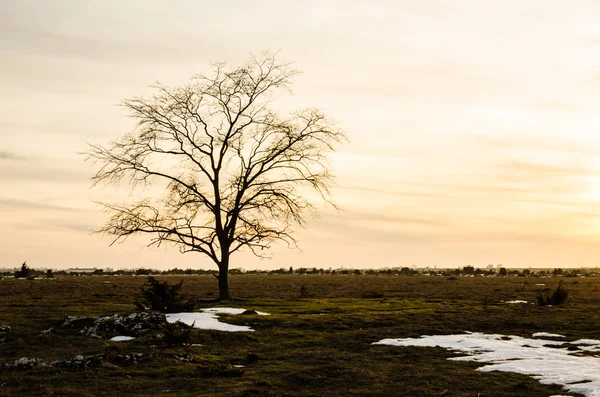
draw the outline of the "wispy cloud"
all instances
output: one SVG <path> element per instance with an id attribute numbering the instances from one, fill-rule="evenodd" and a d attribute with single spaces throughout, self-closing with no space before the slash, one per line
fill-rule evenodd
<path id="1" fill-rule="evenodd" d="M 26 156 L 20 155 L 11 151 L 7 150 L 0 150 L 0 160 L 13 160 L 24 161 L 28 159 Z"/>
<path id="2" fill-rule="evenodd" d="M 73 220 L 74 221 L 58 221 L 53 224 L 55 227 L 70 231 L 82 233 L 90 233 L 97 229 L 98 229 L 98 225 L 93 224 L 85 222 L 81 222 Z"/>
<path id="3" fill-rule="evenodd" d="M 409 190 L 396 190 L 381 188 L 373 188 L 365 186 L 340 186 L 339 189 L 342 189 L 352 191 L 371 193 L 381 194 L 388 195 L 403 196 L 416 197 L 438 199 L 455 199 L 460 197 L 446 194 L 427 193 Z"/>
<path id="4" fill-rule="evenodd" d="M 600 155 L 600 149 L 589 147 L 574 143 L 573 140 L 563 140 L 555 139 L 551 140 L 545 139 L 504 139 L 496 137 L 490 137 L 486 136 L 480 138 L 480 142 L 491 149 L 498 150 L 504 149 L 509 150 L 521 149 L 535 151 L 546 151 L 561 152 L 569 154 L 586 155 Z"/>
<path id="5" fill-rule="evenodd" d="M 422 216 L 423 217 L 411 216 L 402 216 L 393 214 L 377 212 L 355 211 L 348 211 L 341 214 L 340 219 L 344 220 L 383 223 L 397 225 L 415 224 L 433 226 L 443 226 L 447 225 L 447 221 L 439 219 L 434 219 L 434 215 Z"/>
<path id="6" fill-rule="evenodd" d="M 577 178 L 589 177 L 598 175 L 598 171 L 589 168 L 574 166 L 553 165 L 522 161 L 514 161 L 495 166 L 498 173 L 497 180 L 515 183 L 526 184 L 531 187 L 530 191 L 540 191 L 556 185 L 562 185 L 566 191 L 574 189 L 579 189 L 583 186 L 577 182 Z"/>
<path id="7" fill-rule="evenodd" d="M 40 162 L 28 162 L 26 167 L 13 165 L 8 165 L 0 168 L 0 182 L 5 181 L 25 181 L 48 182 L 61 182 L 66 183 L 81 182 L 85 182 L 89 177 L 85 170 L 79 169 L 69 169 L 58 167 Z"/>
<path id="8" fill-rule="evenodd" d="M 32 201 L 19 199 L 0 199 L 0 208 L 8 209 L 13 211 L 34 210 L 54 211 L 77 212 L 82 212 L 82 209 L 69 207 L 58 205 L 41 202 Z"/>
<path id="9" fill-rule="evenodd" d="M 4 35 L 12 38 L 12 42 L 3 44 L 5 50 L 18 54 L 31 54 L 37 56 L 45 56 L 49 58 L 57 58 L 104 62 L 116 62 L 124 59 L 134 62 L 143 62 L 155 59 L 155 54 L 159 53 L 167 58 L 180 60 L 188 58 L 197 60 L 203 56 L 192 55 L 183 48 L 169 45 L 159 42 L 150 42 L 131 40 L 110 41 L 104 39 L 59 33 L 28 28 L 21 26 L 17 26 L 9 24 L 0 29 Z"/>

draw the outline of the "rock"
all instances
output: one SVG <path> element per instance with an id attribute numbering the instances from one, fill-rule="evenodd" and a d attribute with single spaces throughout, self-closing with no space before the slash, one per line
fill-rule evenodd
<path id="1" fill-rule="evenodd" d="M 166 319 L 164 314 L 157 312 L 143 312 L 127 315 L 121 315 L 117 314 L 94 318 L 90 318 L 83 316 L 72 316 L 66 317 L 61 327 L 77 328 L 81 328 L 79 332 L 80 334 L 94 338 L 102 338 L 100 334 L 123 335 L 140 335 L 154 329 L 161 329 L 166 323 Z"/>
<path id="2" fill-rule="evenodd" d="M 174 357 L 177 360 L 181 362 L 192 362 L 194 361 L 194 357 L 186 353 L 181 353 L 179 354 L 175 354 Z"/>
<path id="3" fill-rule="evenodd" d="M 137 363 L 150 360 L 152 356 L 141 353 L 130 353 L 128 354 L 120 355 L 110 358 L 110 362 L 118 364 L 137 364 Z"/>
<path id="4" fill-rule="evenodd" d="M 106 358 L 104 354 L 99 354 L 95 355 L 90 355 L 88 356 L 78 355 L 71 359 L 61 360 L 56 360 L 49 363 L 47 365 L 60 368 L 71 369 L 82 369 L 99 366 L 103 364 Z"/>
<path id="5" fill-rule="evenodd" d="M 65 316 L 63 320 L 63 323 L 59 326 L 62 328 L 79 328 L 83 326 L 85 324 L 89 323 L 93 321 L 93 318 L 90 318 L 86 316 Z"/>
<path id="6" fill-rule="evenodd" d="M 2 325 L 4 326 L 0 326 L 0 333 L 6 333 L 10 331 L 11 331 L 11 327 L 6 325 Z"/>
<path id="7" fill-rule="evenodd" d="M 23 357 L 8 364 L 0 364 L 0 368 L 4 367 L 7 368 L 30 369 L 36 366 L 52 367 L 75 370 L 80 370 L 100 366 L 107 362 L 119 364 L 136 364 L 140 362 L 150 360 L 153 356 L 140 353 L 131 353 L 107 357 L 103 354 L 89 355 L 88 356 L 78 355 L 73 358 L 48 362 L 43 362 L 38 359 Z M 181 356 L 187 356 L 185 354 Z"/>
<path id="8" fill-rule="evenodd" d="M 22 369 L 28 369 L 32 368 L 40 363 L 39 359 L 23 357 L 21 359 L 15 360 L 13 364 L 9 364 L 6 366 L 11 367 L 16 367 Z"/>
<path id="9" fill-rule="evenodd" d="M 244 315 L 257 315 L 258 313 L 254 310 L 246 310 L 240 314 Z"/>

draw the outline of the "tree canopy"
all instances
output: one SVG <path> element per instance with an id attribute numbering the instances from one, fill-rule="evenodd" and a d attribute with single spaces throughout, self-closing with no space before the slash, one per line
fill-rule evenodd
<path id="1" fill-rule="evenodd" d="M 227 278 L 230 254 L 246 247 L 260 257 L 267 255 L 274 241 L 282 241 L 293 247 L 297 245 L 293 235 L 294 227 L 304 225 L 306 214 L 317 213 L 314 200 L 309 198 L 308 191 L 316 192 L 319 199 L 331 203 L 330 190 L 333 179 L 326 156 L 346 140 L 346 136 L 318 108 L 302 109 L 283 117 L 269 107 L 276 92 L 288 90 L 293 78 L 299 73 L 288 63 L 278 63 L 274 54 L 266 53 L 259 57 L 252 56 L 246 64 L 233 69 L 222 63 L 213 65 L 212 75 L 196 75 L 186 84 L 176 87 L 156 85 L 153 96 L 124 99 L 123 105 L 137 122 L 137 129 L 106 146 L 91 144 L 86 157 L 100 166 L 92 179 L 94 183 L 118 184 L 123 181 L 129 182 L 134 190 L 140 186 L 157 185 L 165 189 L 162 197 L 145 197 L 129 203 L 102 203 L 109 215 L 107 223 L 98 231 L 113 237 L 113 243 L 122 241 L 133 234 L 148 234 L 151 247 L 171 242 L 183 252 L 199 252 L 211 258 L 219 268 L 220 298 L 230 299 Z"/>

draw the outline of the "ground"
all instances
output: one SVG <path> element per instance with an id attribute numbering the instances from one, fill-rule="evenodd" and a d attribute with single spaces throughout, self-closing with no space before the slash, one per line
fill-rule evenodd
<path id="1" fill-rule="evenodd" d="M 0 363 L 10 364 L 25 356 L 45 362 L 103 355 L 101 361 L 78 367 L 58 366 L 11 367 L 0 370 L 0 396 L 46 395 L 67 396 L 136 396 L 157 395 L 202 396 L 544 396 L 566 394 L 559 386 L 542 385 L 529 376 L 500 372 L 484 373 L 476 371 L 477 363 L 448 361 L 455 354 L 440 348 L 398 347 L 371 344 L 384 338 L 418 337 L 422 335 L 460 333 L 466 331 L 507 334 L 527 337 L 541 331 L 564 334 L 567 340 L 600 338 L 600 318 L 597 307 L 600 297 L 600 278 L 469 277 L 328 275 L 233 275 L 230 288 L 237 300 L 226 305 L 272 313 L 268 316 L 247 315 L 221 316 L 223 320 L 233 324 L 250 324 L 255 331 L 231 333 L 193 329 L 185 344 L 168 342 L 158 337 L 164 330 L 151 330 L 129 342 L 113 342 L 81 335 L 77 329 L 59 327 L 65 316 L 102 316 L 133 313 L 138 310 L 134 303 L 146 278 L 130 276 L 71 276 L 32 280 L 0 279 L 0 326 L 11 326 L 0 346 Z M 167 276 L 157 278 L 175 283 L 184 278 L 184 292 L 198 299 L 201 307 L 212 307 L 211 299 L 218 296 L 216 282 L 212 276 Z M 511 300 L 535 301 L 538 293 L 552 291 L 560 280 L 570 294 L 563 306 L 543 307 L 532 304 L 506 304 Z"/>

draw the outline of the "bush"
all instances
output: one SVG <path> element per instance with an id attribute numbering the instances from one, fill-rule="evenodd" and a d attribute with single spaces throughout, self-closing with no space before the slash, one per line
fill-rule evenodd
<path id="1" fill-rule="evenodd" d="M 538 297 L 537 296 L 538 305 L 543 306 L 555 305 L 559 305 L 565 302 L 568 296 L 569 292 L 561 286 L 561 282 L 551 296 L 550 294 L 545 296 L 540 293 Z"/>
<path id="2" fill-rule="evenodd" d="M 308 297 L 308 287 L 304 284 L 303 284 L 300 289 L 299 299 L 303 299 Z"/>
<path id="3" fill-rule="evenodd" d="M 189 326 L 179 321 L 173 323 L 166 322 L 164 329 L 164 342 L 169 346 L 179 345 L 189 343 L 190 339 L 192 335 L 193 325 Z"/>
<path id="4" fill-rule="evenodd" d="M 166 313 L 170 313 L 186 311 L 193 311 L 194 307 L 194 302 L 186 297 L 180 294 L 181 289 L 183 284 L 183 280 L 176 284 L 172 285 L 165 281 L 162 282 L 157 280 L 152 276 L 148 276 L 146 283 L 141 288 L 143 298 L 142 302 L 136 301 L 135 303 L 141 310 L 154 310 Z"/>
<path id="5" fill-rule="evenodd" d="M 21 266 L 21 269 L 17 271 L 15 271 L 15 275 L 14 273 L 15 278 L 30 278 L 28 277 L 32 276 L 32 271 L 26 263 L 25 261 Z"/>
<path id="6" fill-rule="evenodd" d="M 368 299 L 372 299 L 383 298 L 384 296 L 384 292 L 382 291 L 374 290 L 370 290 L 363 293 L 363 298 Z"/>

